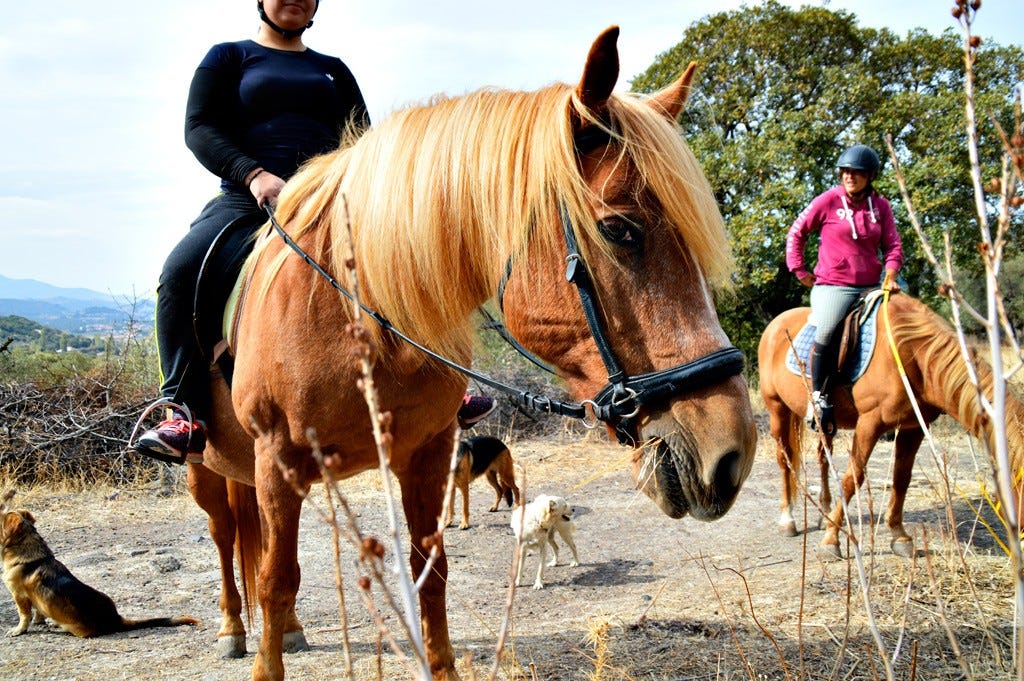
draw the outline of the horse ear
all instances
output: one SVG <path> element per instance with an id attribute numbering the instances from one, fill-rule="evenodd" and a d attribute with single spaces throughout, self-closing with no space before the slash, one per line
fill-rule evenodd
<path id="1" fill-rule="evenodd" d="M 684 108 L 690 93 L 692 80 L 698 63 L 694 61 L 690 63 L 682 75 L 671 85 L 655 93 L 647 100 L 649 105 L 662 113 L 671 120 L 675 120 Z"/>
<path id="2" fill-rule="evenodd" d="M 619 63 L 616 43 L 619 33 L 619 27 L 613 25 L 597 37 L 590 49 L 582 78 L 576 89 L 576 93 L 583 104 L 594 114 L 602 113 L 618 79 L 619 71 Z"/>

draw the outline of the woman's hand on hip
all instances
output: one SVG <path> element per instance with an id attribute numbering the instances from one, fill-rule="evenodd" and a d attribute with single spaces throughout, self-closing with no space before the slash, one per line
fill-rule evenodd
<path id="1" fill-rule="evenodd" d="M 805 286 L 809 288 L 813 287 L 816 281 L 815 276 L 811 273 L 807 273 L 800 277 L 799 276 L 799 281 Z"/>

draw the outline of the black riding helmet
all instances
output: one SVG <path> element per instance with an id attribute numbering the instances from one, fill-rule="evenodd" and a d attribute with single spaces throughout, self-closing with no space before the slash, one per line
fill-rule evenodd
<path id="1" fill-rule="evenodd" d="M 837 167 L 839 170 L 846 168 L 863 171 L 867 173 L 870 181 L 877 177 L 880 167 L 880 160 L 878 155 L 870 146 L 859 144 L 846 149 L 840 156 L 837 162 Z"/>
<path id="2" fill-rule="evenodd" d="M 266 23 L 271 28 L 285 38 L 290 39 L 301 36 L 304 31 L 314 25 L 312 20 L 303 28 L 296 30 L 290 30 L 284 29 L 273 22 L 265 12 L 263 4 L 263 0 L 257 0 L 258 12 L 262 21 Z M 320 0 L 316 0 L 316 5 L 314 9 L 314 16 L 318 9 Z"/>

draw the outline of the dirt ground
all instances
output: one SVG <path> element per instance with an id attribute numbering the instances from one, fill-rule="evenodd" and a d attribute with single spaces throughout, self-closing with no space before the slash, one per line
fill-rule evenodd
<path id="1" fill-rule="evenodd" d="M 762 437 L 755 466 L 732 511 L 713 523 L 667 518 L 632 486 L 626 451 L 593 436 L 556 442 L 507 440 L 527 479 L 527 497 L 547 492 L 566 496 L 575 508 L 581 566 L 569 568 L 564 550 L 561 564 L 547 571 L 545 590 L 519 589 L 514 598 L 511 633 L 497 674 L 500 679 L 869 679 L 885 677 L 852 561 L 820 563 L 813 552 L 821 531 L 785 539 L 776 532 L 779 478 L 769 439 Z M 179 480 L 169 497 L 156 488 L 59 493 L 40 489 L 20 493 L 14 505 L 30 509 L 55 554 L 82 580 L 110 594 L 125 617 L 188 614 L 201 619 L 202 626 L 147 630 L 80 641 L 48 625 L 0 642 L 0 679 L 108 680 L 195 679 L 205 681 L 248 678 L 260 627 L 258 615 L 244 660 L 221 660 L 217 654 L 219 567 L 204 517 Z M 966 505 L 980 498 L 965 436 L 953 430 L 941 440 L 951 453 L 954 541 L 936 459 L 922 449 L 905 515 L 920 551 L 913 562 L 892 555 L 885 529 L 873 538 L 870 515 L 863 514 L 861 535 L 872 612 L 899 679 L 1008 678 L 1013 600 L 1007 559 Z M 471 488 L 471 529 L 448 531 L 450 631 L 460 660 L 462 678 L 487 678 L 504 615 L 513 542 L 507 508 L 488 514 L 492 490 L 480 479 Z M 304 511 L 300 553 L 302 577 L 297 606 L 312 650 L 285 656 L 286 672 L 291 679 L 342 679 L 345 671 L 330 527 L 321 520 L 323 488 L 316 488 Z M 375 628 L 350 583 L 345 588 L 356 679 L 378 679 Z M 386 537 L 387 528 L 378 475 L 369 472 L 342 486 L 364 532 Z M 877 447 L 869 476 L 871 508 L 882 509 L 886 501 L 891 443 Z M 383 678 L 412 678 L 395 654 L 383 654 Z M 0 625 L 7 629 L 18 621 L 12 601 L 0 597 Z M 843 466 L 849 441 L 840 439 L 836 453 Z M 958 657 L 946 633 L 946 625 L 957 635 Z M 353 552 L 346 546 L 341 565 L 349 569 Z M 526 567 L 532 577 L 537 557 L 529 558 Z"/>

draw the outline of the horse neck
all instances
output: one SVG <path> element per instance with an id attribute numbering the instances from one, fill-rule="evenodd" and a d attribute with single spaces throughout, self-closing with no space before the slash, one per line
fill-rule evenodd
<path id="1" fill-rule="evenodd" d="M 974 436 L 987 441 L 991 452 L 994 446 L 992 421 L 983 408 L 978 386 L 987 399 L 991 401 L 993 394 L 993 375 L 989 365 L 976 356 L 972 358 L 977 385 L 971 378 L 955 337 L 940 330 L 930 340 L 913 352 L 924 380 L 922 395 L 925 400 L 954 418 Z M 1024 453 L 1024 433 L 1021 426 L 1024 421 L 1024 404 L 1011 392 L 1007 390 L 1005 403 L 1006 431 L 1012 466 L 1016 470 L 1020 467 Z"/>

